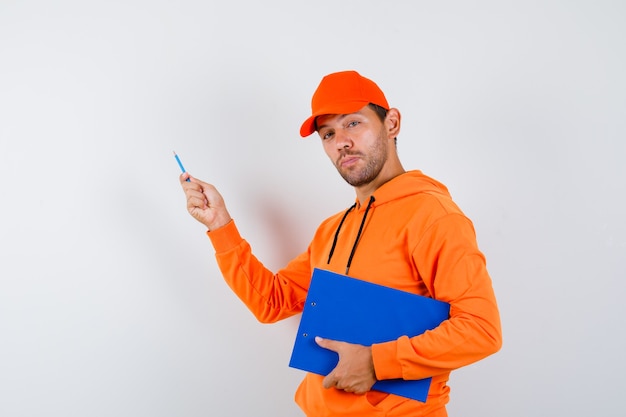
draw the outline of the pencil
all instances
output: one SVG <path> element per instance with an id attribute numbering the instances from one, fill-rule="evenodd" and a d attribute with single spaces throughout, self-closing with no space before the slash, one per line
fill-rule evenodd
<path id="1" fill-rule="evenodd" d="M 182 172 L 185 173 L 186 171 L 179 158 L 175 151 L 173 151 L 174 156 Z M 188 177 L 186 181 L 189 182 L 190 180 Z"/>

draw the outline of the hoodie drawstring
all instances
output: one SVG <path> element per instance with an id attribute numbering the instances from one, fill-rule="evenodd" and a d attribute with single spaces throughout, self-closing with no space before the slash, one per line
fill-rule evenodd
<path id="1" fill-rule="evenodd" d="M 368 213 L 372 205 L 375 200 L 374 196 L 371 196 L 362 219 L 360 226 L 351 251 L 346 267 L 345 274 L 347 275 L 350 267 L 361 235 L 365 224 Z M 329 255 L 327 263 L 328 265 L 330 262 L 336 246 L 340 230 L 348 214 L 356 207 L 356 203 L 345 212 L 343 217 L 339 225 L 335 234 L 333 242 Z"/>
<path id="2" fill-rule="evenodd" d="M 356 203 L 354 203 L 344 214 L 340 223 L 336 231 L 331 249 L 329 253 L 327 264 L 329 264 L 332 258 L 337 242 L 339 233 L 342 226 L 348 214 L 356 207 Z"/>

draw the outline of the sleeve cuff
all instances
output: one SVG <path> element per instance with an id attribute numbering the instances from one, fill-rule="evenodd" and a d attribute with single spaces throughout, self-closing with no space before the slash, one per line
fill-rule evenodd
<path id="1" fill-rule="evenodd" d="M 214 230 L 205 232 L 211 241 L 216 253 L 225 252 L 239 245 L 243 239 L 240 234 L 233 220 L 232 220 L 224 226 Z"/>
<path id="2" fill-rule="evenodd" d="M 374 366 L 374 368 L 377 380 L 381 380 L 402 378 L 402 368 L 397 359 L 397 340 L 388 342 L 372 345 L 372 355 Z"/>

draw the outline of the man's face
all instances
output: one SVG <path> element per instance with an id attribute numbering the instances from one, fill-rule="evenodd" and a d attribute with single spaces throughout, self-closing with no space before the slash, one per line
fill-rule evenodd
<path id="1" fill-rule="evenodd" d="M 354 113 L 342 115 L 324 115 L 317 118 L 318 133 L 322 141 L 325 151 L 342 177 L 352 186 L 357 187 L 368 184 L 376 178 L 383 168 L 388 157 L 388 142 L 385 132 L 385 127 L 375 112 L 368 105 Z"/>

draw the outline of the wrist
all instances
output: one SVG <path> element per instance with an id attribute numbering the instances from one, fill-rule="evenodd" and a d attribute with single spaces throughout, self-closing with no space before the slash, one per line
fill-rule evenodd
<path id="1" fill-rule="evenodd" d="M 221 228 L 230 223 L 232 219 L 228 213 L 224 215 L 214 219 L 213 221 L 205 223 L 205 225 L 210 232 Z"/>

